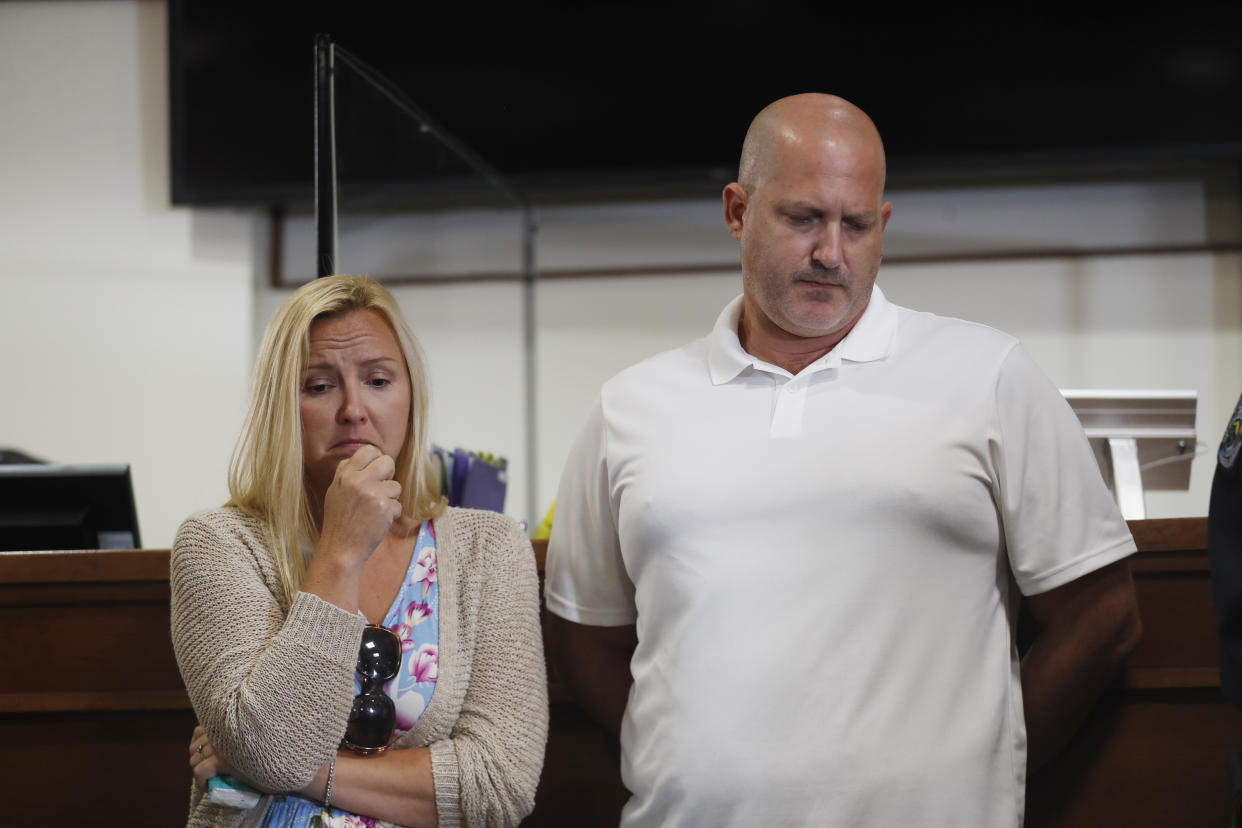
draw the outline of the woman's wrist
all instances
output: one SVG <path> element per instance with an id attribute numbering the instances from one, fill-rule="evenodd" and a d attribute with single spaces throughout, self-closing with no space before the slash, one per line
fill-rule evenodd
<path id="1" fill-rule="evenodd" d="M 301 589 L 341 608 L 348 612 L 355 612 L 358 608 L 361 585 L 361 568 L 346 565 L 338 559 L 330 559 L 326 556 L 320 557 L 318 550 L 309 565 Z"/>
<path id="2" fill-rule="evenodd" d="M 329 798 L 330 791 L 329 786 L 334 779 L 337 754 L 334 752 L 329 762 L 321 766 L 309 783 L 297 792 L 301 796 L 313 801 L 326 802 Z"/>

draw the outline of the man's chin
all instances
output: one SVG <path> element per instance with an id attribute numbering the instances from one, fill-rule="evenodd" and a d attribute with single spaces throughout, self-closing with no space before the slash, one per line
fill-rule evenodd
<path id="1" fill-rule="evenodd" d="M 846 315 L 841 309 L 824 307 L 811 310 L 805 309 L 789 315 L 786 330 L 797 335 L 807 337 L 816 337 L 831 334 L 843 326 L 846 321 Z"/>
<path id="2" fill-rule="evenodd" d="M 787 332 L 802 338 L 821 338 L 847 333 L 861 316 L 862 310 L 849 307 L 840 307 L 838 303 L 817 303 L 817 307 L 809 308 L 803 307 L 788 317 L 787 324 L 782 326 Z"/>

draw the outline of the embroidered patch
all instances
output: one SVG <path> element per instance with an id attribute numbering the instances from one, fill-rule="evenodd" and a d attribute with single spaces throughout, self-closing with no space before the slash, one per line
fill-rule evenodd
<path id="1" fill-rule="evenodd" d="M 1218 453 L 1218 461 L 1225 470 L 1232 472 L 1237 467 L 1239 455 L 1242 448 L 1242 397 L 1240 397 L 1238 404 L 1228 422 Z"/>

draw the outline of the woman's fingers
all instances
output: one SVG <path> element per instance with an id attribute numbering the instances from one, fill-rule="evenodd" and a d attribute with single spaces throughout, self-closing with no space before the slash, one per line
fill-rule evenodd
<path id="1" fill-rule="evenodd" d="M 393 477 L 396 471 L 394 458 L 383 454 L 375 446 L 365 445 L 339 463 L 332 483 L 325 496 L 323 525 L 321 539 L 327 541 L 326 548 L 334 549 L 360 564 L 368 558 L 402 513 L 399 497 L 403 488 Z"/>
<path id="2" fill-rule="evenodd" d="M 194 783 L 201 790 L 206 791 L 208 780 L 214 776 L 219 775 L 221 772 L 217 759 L 214 755 L 198 762 L 193 768 Z"/>
<path id="3" fill-rule="evenodd" d="M 192 734 L 188 749 L 190 758 L 191 766 L 194 765 L 196 758 L 200 760 L 202 755 L 209 746 L 209 742 L 201 725 L 196 725 Z"/>
<path id="4" fill-rule="evenodd" d="M 380 453 L 378 449 L 371 446 L 366 446 L 376 455 L 371 459 L 365 462 L 361 468 L 371 478 L 377 480 L 391 480 L 395 473 L 395 460 L 390 456 Z"/>
<path id="5" fill-rule="evenodd" d="M 207 780 L 218 773 L 218 758 L 211 744 L 201 726 L 196 726 L 191 739 L 189 749 L 189 763 L 193 773 L 195 783 L 200 789 L 205 790 Z"/>
<path id="6" fill-rule="evenodd" d="M 190 764 L 196 785 L 202 790 L 206 790 L 207 781 L 213 776 L 234 773 L 231 765 L 215 751 L 214 747 L 206 736 L 201 727 L 196 727 L 190 746 Z"/>

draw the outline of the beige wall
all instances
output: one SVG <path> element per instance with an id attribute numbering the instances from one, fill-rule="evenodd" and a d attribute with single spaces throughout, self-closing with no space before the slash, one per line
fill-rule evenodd
<path id="1" fill-rule="evenodd" d="M 18 447 L 50 460 L 69 463 L 126 462 L 132 464 L 144 544 L 167 546 L 180 519 L 192 510 L 224 501 L 224 471 L 244 397 L 250 354 L 255 220 L 246 213 L 188 211 L 169 207 L 164 5 L 158 2 L 0 2 L 0 290 L 0 357 L 4 367 L 0 398 L 0 445 Z"/>
<path id="2" fill-rule="evenodd" d="M 226 461 L 239 425 L 258 332 L 288 289 L 268 288 L 267 218 L 258 212 L 172 208 L 168 204 L 165 6 L 156 0 L 0 2 L 0 222 L 0 348 L 7 378 L 0 395 L 0 442 L 64 462 L 132 462 L 145 542 L 165 546 L 185 513 L 223 500 Z M 991 324 L 1018 335 L 1060 387 L 1196 389 L 1203 454 L 1194 461 L 1190 492 L 1148 494 L 1150 517 L 1205 514 L 1214 446 L 1242 386 L 1242 258 L 1235 254 L 1094 256 L 981 263 L 902 264 L 917 253 L 1061 246 L 1195 244 L 1240 231 L 1237 181 L 1207 172 L 1037 186 L 896 190 L 881 284 L 897 303 Z M 620 367 L 703 334 L 741 284 L 729 265 L 737 256 L 712 199 L 682 203 L 543 210 L 538 261 L 548 269 L 719 263 L 714 274 L 544 281 L 537 289 L 537 456 L 525 456 L 521 290 L 516 282 L 405 287 L 395 290 L 427 352 L 433 382 L 432 427 L 436 442 L 507 455 L 513 465 L 507 511 L 537 521 L 552 498 L 568 444 L 601 382 Z M 515 226 L 504 216 L 343 218 L 341 269 L 383 273 L 518 267 Z M 290 279 L 303 275 L 312 254 L 304 222 L 285 227 Z M 527 462 L 535 462 L 535 491 L 527 493 Z"/>

